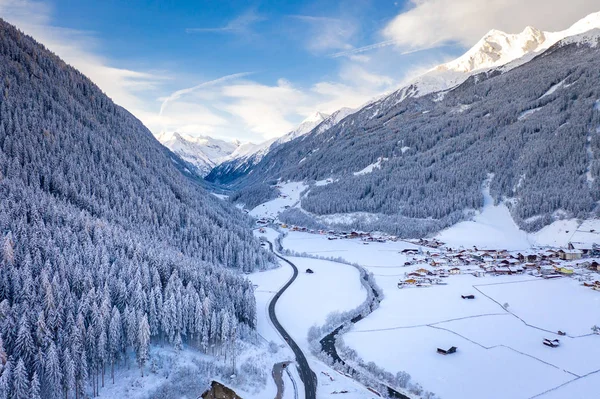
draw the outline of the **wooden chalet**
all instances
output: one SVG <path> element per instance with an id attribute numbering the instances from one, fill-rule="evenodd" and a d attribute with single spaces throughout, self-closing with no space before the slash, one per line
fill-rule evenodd
<path id="1" fill-rule="evenodd" d="M 569 250 L 562 250 L 562 249 L 558 251 L 558 257 L 562 260 L 574 260 L 581 259 L 583 253 L 579 250 L 573 249 L 574 250 L 567 249 Z"/>

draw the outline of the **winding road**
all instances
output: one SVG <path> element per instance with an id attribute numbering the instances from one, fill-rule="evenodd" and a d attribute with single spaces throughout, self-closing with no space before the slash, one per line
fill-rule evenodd
<path id="1" fill-rule="evenodd" d="M 276 253 L 273 249 L 273 244 L 269 241 L 267 241 L 270 247 L 270 250 L 279 258 L 291 266 L 293 270 L 293 274 L 289 281 L 277 292 L 269 304 L 268 311 L 269 317 L 277 330 L 285 340 L 295 354 L 299 374 L 305 388 L 305 399 L 316 399 L 317 383 L 317 376 L 311 369 L 305 356 L 300 348 L 288 333 L 282 326 L 277 318 L 275 310 L 276 305 L 280 297 L 290 285 L 294 282 L 298 275 L 298 269 L 293 263 Z"/>

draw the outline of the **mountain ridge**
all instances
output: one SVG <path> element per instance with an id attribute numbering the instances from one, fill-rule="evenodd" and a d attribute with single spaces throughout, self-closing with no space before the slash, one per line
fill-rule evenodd
<path id="1" fill-rule="evenodd" d="M 208 177 L 237 188 L 277 181 L 305 181 L 330 179 L 333 183 L 312 187 L 301 203 L 302 209 L 319 218 L 340 213 L 370 213 L 378 222 L 370 223 L 365 219 L 347 227 L 391 231 L 403 235 L 419 235 L 438 230 L 465 218 L 464 210 L 480 208 L 480 186 L 487 173 L 496 173 L 490 192 L 496 201 L 509 200 L 513 217 L 523 229 L 536 230 L 551 222 L 556 214 L 587 218 L 597 213 L 599 194 L 596 176 L 598 172 L 598 140 L 595 134 L 599 127 L 597 102 L 600 98 L 598 78 L 593 78 L 597 64 L 598 30 L 594 29 L 563 38 L 541 52 L 532 52 L 505 65 L 478 71 L 453 88 L 424 94 L 407 87 L 380 101 L 369 105 L 347 117 L 324 134 L 313 132 L 273 150 L 244 174 L 219 176 L 217 167 Z M 449 204 L 442 201 L 447 196 L 426 183 L 432 180 L 441 186 L 453 182 L 447 189 L 452 200 Z M 597 13 L 573 26 L 594 26 L 599 17 Z M 358 176 L 351 175 L 378 161 L 387 158 L 369 173 Z M 555 187 L 550 183 L 560 175 L 564 188 Z M 469 157 L 466 152 L 469 147 L 475 152 Z M 580 198 L 571 198 L 575 191 Z M 486 158 L 479 154 L 492 153 Z M 506 152 L 505 158 L 497 157 Z"/>

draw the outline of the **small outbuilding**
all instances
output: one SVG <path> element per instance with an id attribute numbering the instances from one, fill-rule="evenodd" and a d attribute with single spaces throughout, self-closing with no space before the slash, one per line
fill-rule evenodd
<path id="1" fill-rule="evenodd" d="M 453 346 L 447 350 L 439 348 L 437 348 L 437 353 L 445 355 L 452 354 L 456 352 L 457 351 L 457 347 Z"/>
<path id="2" fill-rule="evenodd" d="M 552 348 L 556 348 L 556 347 L 560 346 L 560 341 L 557 339 L 551 340 L 546 338 L 543 340 L 543 344 Z"/>
<path id="3" fill-rule="evenodd" d="M 306 268 L 306 273 L 311 274 L 315 273 L 314 272 L 312 269 L 308 268 L 307 270 Z"/>

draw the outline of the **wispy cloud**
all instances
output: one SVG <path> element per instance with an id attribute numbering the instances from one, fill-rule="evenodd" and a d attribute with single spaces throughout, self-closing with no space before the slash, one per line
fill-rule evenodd
<path id="1" fill-rule="evenodd" d="M 288 17 L 292 18 L 307 22 L 328 23 L 338 23 L 342 22 L 342 20 L 338 18 L 322 16 L 313 16 L 307 15 L 293 14 Z"/>
<path id="2" fill-rule="evenodd" d="M 332 58 L 336 58 L 353 55 L 361 53 L 368 51 L 385 47 L 396 44 L 397 40 L 394 39 L 380 42 L 365 46 L 344 51 L 337 52 L 329 55 Z"/>
<path id="3" fill-rule="evenodd" d="M 332 58 L 347 57 L 359 54 L 365 52 L 397 44 L 399 44 L 399 40 L 392 39 L 353 49 L 339 52 L 328 55 Z M 398 55 L 407 55 L 423 51 L 425 51 L 443 47 L 448 45 L 448 42 L 443 42 L 438 40 L 429 45 L 399 52 Z"/>
<path id="4" fill-rule="evenodd" d="M 514 33 L 521 32 L 528 24 L 544 30 L 557 30 L 564 29 L 585 15 L 598 10 L 598 2 L 587 0 L 572 0 L 567 2 L 560 0 L 410 0 L 411 6 L 394 18 L 382 31 L 383 36 L 396 42 L 401 48 L 412 49 L 430 46 L 437 42 L 455 42 L 467 47 L 472 45 L 492 28 Z"/>
<path id="5" fill-rule="evenodd" d="M 159 115 L 162 115 L 168 104 L 178 99 L 187 94 L 189 94 L 199 89 L 217 85 L 233 80 L 242 78 L 250 75 L 254 72 L 243 72 L 241 73 L 231 74 L 209 81 L 203 82 L 199 84 L 192 87 L 178 90 L 170 94 L 170 95 L 163 99 L 159 113 Z"/>
<path id="6" fill-rule="evenodd" d="M 230 21 L 225 26 L 219 27 L 209 27 L 189 28 L 185 29 L 186 33 L 229 33 L 242 34 L 250 32 L 253 25 L 266 20 L 265 16 L 258 14 L 255 10 L 250 10 Z"/>
<path id="7" fill-rule="evenodd" d="M 302 22 L 308 26 L 309 30 L 303 36 L 307 37 L 306 45 L 309 50 L 313 52 L 320 52 L 336 50 L 346 50 L 351 48 L 349 42 L 356 33 L 358 28 L 357 24 L 352 21 L 340 18 L 321 16 L 299 15 L 289 15 L 288 17 Z"/>

